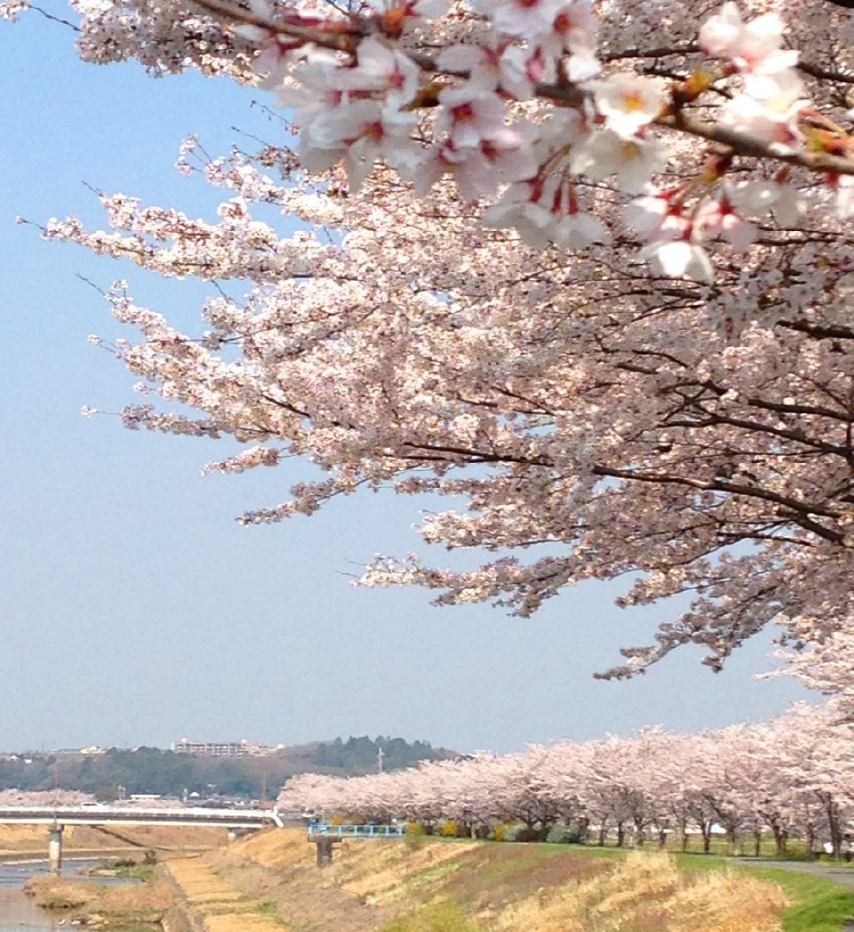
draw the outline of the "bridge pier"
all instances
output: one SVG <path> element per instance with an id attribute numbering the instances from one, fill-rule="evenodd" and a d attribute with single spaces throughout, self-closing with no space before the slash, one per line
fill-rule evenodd
<path id="1" fill-rule="evenodd" d="M 58 823 L 54 823 L 50 829 L 50 835 L 48 852 L 49 868 L 52 873 L 60 874 L 62 866 L 62 833 L 65 827 Z"/>
<path id="2" fill-rule="evenodd" d="M 333 836 L 324 836 L 315 839 L 316 849 L 316 863 L 318 867 L 323 867 L 332 863 L 333 851 L 334 844 L 340 843 L 342 838 Z"/>

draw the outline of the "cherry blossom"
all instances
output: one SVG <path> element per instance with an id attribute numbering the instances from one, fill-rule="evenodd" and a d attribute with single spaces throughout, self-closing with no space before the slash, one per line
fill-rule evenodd
<path id="1" fill-rule="evenodd" d="M 819 852 L 825 843 L 837 858 L 854 830 L 854 798 L 851 791 L 853 726 L 838 723 L 829 708 L 799 705 L 770 722 L 740 724 L 697 734 L 675 735 L 655 726 L 631 735 L 530 746 L 525 751 L 499 756 L 484 751 L 456 761 L 427 762 L 403 771 L 355 778 L 338 778 L 311 774 L 294 777 L 284 787 L 277 802 L 281 808 L 307 810 L 321 817 L 418 820 L 431 829 L 443 819 L 454 820 L 468 832 L 493 830 L 499 825 L 524 826 L 526 840 L 545 839 L 556 825 L 574 826 L 576 837 L 591 843 L 638 847 L 678 843 L 682 850 L 710 850 L 714 834 L 725 835 L 732 854 L 760 855 L 763 834 L 774 835 L 778 855 L 785 856 L 791 839 L 800 838 L 810 852 Z"/>
<path id="2" fill-rule="evenodd" d="M 306 470 L 290 490 L 239 517 L 248 526 L 318 512 L 342 495 L 383 488 L 431 500 L 431 512 L 417 518 L 425 552 L 372 560 L 355 581 L 362 586 L 422 585 L 440 606 L 489 601 L 526 618 L 567 587 L 588 579 L 624 580 L 620 606 L 660 603 L 664 621 L 650 644 L 627 648 L 610 675 L 633 675 L 686 642 L 699 645 L 714 670 L 746 639 L 767 626 L 804 655 L 848 632 L 852 615 L 851 479 L 854 372 L 852 300 L 850 80 L 854 17 L 819 0 L 750 0 L 741 4 L 562 0 L 364 4 L 347 15 L 320 0 L 239 4 L 226 0 L 103 0 L 75 4 L 80 55 L 97 64 L 134 59 L 155 76 L 187 71 L 230 77 L 281 108 L 286 130 L 255 150 L 210 157 L 191 139 L 179 149 L 178 171 L 200 177 L 222 195 L 218 214 L 204 220 L 121 193 L 98 193 L 106 218 L 100 229 L 75 217 L 34 219 L 47 240 L 69 241 L 162 275 L 216 284 L 195 325 L 176 322 L 134 299 L 132 282 L 107 293 L 110 310 L 137 337 L 102 341 L 143 391 L 118 416 L 131 429 L 228 439 L 237 445 L 204 469 L 237 473 L 298 458 Z M 466 570 L 452 557 L 431 557 L 431 545 L 474 552 Z M 38 15 L 6 2 L 3 15 Z"/>

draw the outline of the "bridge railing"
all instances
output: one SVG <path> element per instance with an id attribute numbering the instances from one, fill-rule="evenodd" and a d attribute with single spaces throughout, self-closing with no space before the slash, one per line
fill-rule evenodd
<path id="1" fill-rule="evenodd" d="M 364 839 L 399 838 L 406 834 L 406 824 L 382 825 L 344 824 L 339 825 L 314 822 L 309 824 L 308 831 L 309 840 L 314 840 L 321 837 Z"/>

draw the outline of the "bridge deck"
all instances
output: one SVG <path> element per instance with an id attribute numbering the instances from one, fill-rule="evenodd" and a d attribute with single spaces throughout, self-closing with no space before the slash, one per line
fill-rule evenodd
<path id="1" fill-rule="evenodd" d="M 398 838 L 403 837 L 406 832 L 406 824 L 384 825 L 364 825 L 348 824 L 338 825 L 322 823 L 310 823 L 308 827 L 308 834 L 309 840 L 315 840 L 323 837 L 363 839 Z"/>
<path id="2" fill-rule="evenodd" d="M 275 824 L 282 828 L 286 823 L 276 810 L 248 809 L 211 809 L 199 807 L 181 808 L 156 808 L 101 806 L 81 807 L 21 806 L 17 807 L 0 807 L 0 824 L 50 824 L 75 825 L 126 824 L 179 825 L 218 825 L 230 828 L 249 828 Z M 303 825 L 302 821 L 288 820 L 288 824 Z"/>

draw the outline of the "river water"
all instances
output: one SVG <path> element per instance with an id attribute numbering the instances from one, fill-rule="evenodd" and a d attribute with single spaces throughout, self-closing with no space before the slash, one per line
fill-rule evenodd
<path id="1" fill-rule="evenodd" d="M 0 862 L 0 932 L 63 932 L 67 932 L 69 925 L 62 913 L 44 910 L 36 906 L 22 891 L 23 886 L 31 876 L 47 872 L 47 862 Z M 65 861 L 63 873 L 67 876 L 83 868 L 95 865 L 98 861 Z M 100 881 L 104 880 L 117 882 L 111 878 L 96 878 Z"/>

